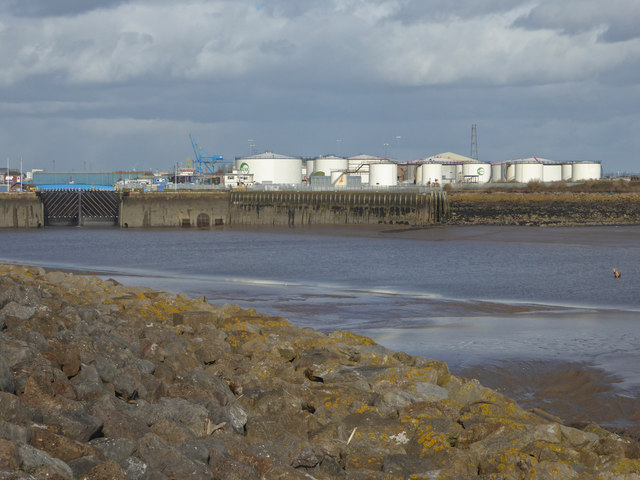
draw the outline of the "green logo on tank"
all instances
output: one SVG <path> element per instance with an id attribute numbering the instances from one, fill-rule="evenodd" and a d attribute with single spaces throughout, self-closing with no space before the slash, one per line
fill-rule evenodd
<path id="1" fill-rule="evenodd" d="M 484 167 L 479 167 L 477 170 L 477 174 L 480 176 L 484 175 L 485 171 Z"/>
<path id="2" fill-rule="evenodd" d="M 244 162 L 240 165 L 240 169 L 243 173 L 248 174 L 249 172 L 249 165 L 245 162 Z"/>

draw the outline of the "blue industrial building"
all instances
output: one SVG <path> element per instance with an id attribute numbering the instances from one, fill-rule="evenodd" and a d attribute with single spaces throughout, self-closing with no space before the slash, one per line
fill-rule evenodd
<path id="1" fill-rule="evenodd" d="M 54 172 L 37 171 L 33 173 L 33 178 L 29 183 L 41 189 L 53 185 L 63 188 L 68 188 L 74 185 L 82 185 L 87 188 L 103 186 L 114 186 L 117 182 L 125 180 L 134 180 L 144 178 L 149 178 L 153 176 L 151 172 Z"/>

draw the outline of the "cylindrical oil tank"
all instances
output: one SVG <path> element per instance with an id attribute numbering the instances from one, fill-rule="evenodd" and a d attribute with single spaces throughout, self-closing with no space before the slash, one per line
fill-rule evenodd
<path id="1" fill-rule="evenodd" d="M 449 163 L 449 164 L 444 163 L 441 165 L 442 175 L 442 183 L 444 184 L 457 183 L 457 173 L 458 165 Z"/>
<path id="2" fill-rule="evenodd" d="M 543 182 L 556 182 L 562 180 L 562 164 L 543 164 Z"/>
<path id="3" fill-rule="evenodd" d="M 311 176 L 314 172 L 314 160 L 312 159 L 308 159 L 306 162 L 306 174 L 307 178 Z"/>
<path id="4" fill-rule="evenodd" d="M 506 165 L 505 180 L 508 182 L 515 182 L 516 180 L 516 164 L 512 163 Z"/>
<path id="5" fill-rule="evenodd" d="M 572 181 L 575 182 L 589 180 L 596 180 L 601 179 L 601 164 L 598 162 L 593 162 L 585 161 L 583 162 L 574 162 L 572 169 Z"/>
<path id="6" fill-rule="evenodd" d="M 503 164 L 497 163 L 499 164 L 495 164 L 491 165 L 491 181 L 494 182 L 500 182 L 504 180 L 503 169 L 504 164 Z"/>
<path id="7" fill-rule="evenodd" d="M 565 181 L 571 181 L 572 177 L 573 169 L 573 167 L 571 163 L 563 163 L 562 166 L 562 180 Z"/>
<path id="8" fill-rule="evenodd" d="M 325 157 L 319 157 L 314 160 L 314 171 L 319 172 L 323 172 L 327 176 L 331 176 L 331 171 L 343 171 L 347 170 L 348 166 L 348 159 L 334 156 L 327 156 Z"/>
<path id="9" fill-rule="evenodd" d="M 543 164 L 538 162 L 523 162 L 519 163 L 516 163 L 515 174 L 515 181 L 519 183 L 527 183 L 533 181 L 543 181 Z"/>
<path id="10" fill-rule="evenodd" d="M 432 185 L 436 183 L 442 184 L 442 164 L 438 163 L 425 163 L 420 166 L 421 172 L 421 185 Z"/>
<path id="11" fill-rule="evenodd" d="M 377 157 L 369 157 L 365 155 L 359 155 L 361 156 L 352 157 L 348 158 L 348 168 L 351 176 L 360 176 L 362 185 L 366 185 L 369 184 L 369 176 L 370 172 L 369 165 L 375 161 L 377 161 Z"/>
<path id="12" fill-rule="evenodd" d="M 369 184 L 372 186 L 393 186 L 397 185 L 397 164 L 393 163 L 375 163 L 370 165 L 369 180 Z"/>
<path id="13" fill-rule="evenodd" d="M 462 182 L 463 180 L 463 166 L 461 163 L 455 165 L 455 181 L 458 182 Z"/>
<path id="14" fill-rule="evenodd" d="M 406 183 L 413 184 L 417 184 L 417 173 L 419 169 L 420 165 L 416 164 L 408 164 L 405 168 L 405 175 L 404 179 Z"/>
<path id="15" fill-rule="evenodd" d="M 235 161 L 236 169 L 243 172 L 253 174 L 254 182 L 259 183 L 286 184 L 301 184 L 302 180 L 302 158 L 290 157 L 269 152 L 248 157 L 238 158 Z"/>
<path id="16" fill-rule="evenodd" d="M 462 164 L 462 172 L 464 181 L 468 181 L 474 183 L 479 183 L 481 184 L 489 182 L 491 175 L 491 165 L 487 163 L 468 162 Z"/>
<path id="17" fill-rule="evenodd" d="M 416 185 L 421 185 L 422 183 L 422 172 L 423 172 L 422 168 L 422 164 L 421 164 L 417 166 L 416 173 Z"/>
<path id="18" fill-rule="evenodd" d="M 333 170 L 330 175 L 331 177 L 331 182 L 332 186 L 337 187 L 347 187 L 347 174 L 345 171 L 337 170 Z"/>

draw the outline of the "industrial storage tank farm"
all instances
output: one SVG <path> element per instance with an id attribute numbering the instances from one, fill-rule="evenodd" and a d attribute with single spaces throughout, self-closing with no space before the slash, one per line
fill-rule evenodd
<path id="1" fill-rule="evenodd" d="M 235 168 L 240 172 L 253 174 L 254 183 L 273 184 L 289 184 L 298 185 L 302 183 L 302 159 L 298 157 L 293 157 L 277 154 L 270 152 L 247 157 L 243 157 L 235 159 Z"/>
<path id="2" fill-rule="evenodd" d="M 572 176 L 571 180 L 574 182 L 589 180 L 596 180 L 601 178 L 601 164 L 598 162 L 583 161 L 581 162 L 574 162 L 572 169 Z"/>
<path id="3" fill-rule="evenodd" d="M 418 177 L 420 181 L 416 183 L 424 185 L 432 185 L 436 183 L 441 184 L 442 182 L 442 163 L 423 163 L 419 168 L 419 172 Z"/>
<path id="4" fill-rule="evenodd" d="M 332 172 L 336 171 L 343 172 L 348 169 L 348 159 L 334 156 L 326 156 L 324 157 L 319 157 L 313 160 L 313 167 L 314 169 L 312 173 L 317 174 L 322 174 L 325 176 L 331 176 Z"/>
<path id="5" fill-rule="evenodd" d="M 396 163 L 378 163 L 370 165 L 370 171 L 369 184 L 373 186 L 393 186 L 397 185 L 398 168 Z"/>
<path id="6" fill-rule="evenodd" d="M 535 160 L 531 161 L 522 161 L 515 164 L 515 181 L 518 183 L 526 183 L 534 181 L 543 181 L 543 164 L 538 161 Z"/>
<path id="7" fill-rule="evenodd" d="M 543 182 L 556 182 L 562 180 L 562 164 L 556 163 L 545 163 L 543 166 Z"/>
<path id="8" fill-rule="evenodd" d="M 487 163 L 466 162 L 462 164 L 462 168 L 463 178 L 468 181 L 472 181 L 474 183 L 484 184 L 489 182 L 491 178 L 491 164 Z"/>
<path id="9" fill-rule="evenodd" d="M 370 184 L 370 167 L 372 164 L 388 162 L 385 158 L 363 154 L 347 158 L 348 164 L 348 168 L 352 175 L 360 176 L 362 184 Z"/>

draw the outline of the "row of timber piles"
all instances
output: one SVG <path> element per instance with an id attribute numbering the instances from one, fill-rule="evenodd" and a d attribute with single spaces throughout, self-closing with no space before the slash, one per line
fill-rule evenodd
<path id="1" fill-rule="evenodd" d="M 290 226 L 305 225 L 369 224 L 399 224 L 415 226 L 440 223 L 448 213 L 448 204 L 445 192 L 432 192 L 428 194 L 410 193 L 350 192 L 232 192 L 230 202 L 230 223 L 242 225 L 286 225 Z"/>

